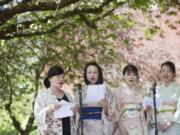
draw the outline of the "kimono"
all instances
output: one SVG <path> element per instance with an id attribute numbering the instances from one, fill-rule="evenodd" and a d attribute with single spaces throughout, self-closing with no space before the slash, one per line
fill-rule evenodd
<path id="1" fill-rule="evenodd" d="M 38 130 L 40 135 L 63 135 L 62 124 L 62 119 L 53 117 L 55 116 L 53 112 L 49 115 L 46 114 L 46 112 L 49 106 L 53 104 L 58 104 L 59 102 L 56 96 L 52 94 L 52 93 L 51 89 L 44 89 L 39 91 L 35 101 L 34 108 L 34 115 L 37 122 Z M 71 130 L 70 128 L 71 135 L 76 135 L 74 123 L 72 116 L 70 119 L 70 124 Z M 70 102 L 72 101 L 70 97 L 66 92 L 65 94 L 64 94 L 66 97 Z"/>
<path id="2" fill-rule="evenodd" d="M 147 125 L 144 115 L 144 113 L 142 105 L 143 98 L 146 92 L 141 86 L 138 86 L 135 91 L 133 88 L 133 90 L 128 87 L 127 84 L 124 83 L 121 87 L 117 89 L 114 93 L 116 100 L 116 120 L 118 124 L 118 127 L 122 135 L 126 134 L 131 135 L 147 135 L 148 133 L 147 128 L 148 130 Z M 125 128 L 122 128 L 123 127 Z M 124 132 L 126 133 L 123 133 Z"/>
<path id="3" fill-rule="evenodd" d="M 114 131 L 114 127 L 115 105 L 115 100 L 112 94 L 108 88 L 106 88 L 106 98 L 108 101 L 108 116 L 104 111 L 102 105 L 100 102 L 88 103 L 84 103 L 87 93 L 87 86 L 85 86 L 82 91 L 82 103 L 83 108 L 89 107 L 102 108 L 102 111 L 100 111 L 101 119 L 83 119 L 83 131 L 84 135 L 112 135 Z M 79 102 L 79 97 L 78 93 L 75 97 L 77 102 L 78 104 Z M 79 134 L 80 132 L 80 124 L 79 126 Z"/>
<path id="4" fill-rule="evenodd" d="M 168 85 L 170 86 L 165 86 L 163 83 L 157 90 L 156 97 L 162 99 L 162 104 L 160 108 L 160 109 L 157 110 L 157 122 L 162 123 L 160 124 L 164 124 L 167 122 L 173 122 L 173 123 L 166 131 L 162 132 L 158 130 L 158 135 L 179 135 L 180 133 L 180 85 L 174 82 Z M 152 126 L 150 130 L 150 135 L 155 135 L 154 122 L 154 118 L 153 116 L 152 125 Z"/>

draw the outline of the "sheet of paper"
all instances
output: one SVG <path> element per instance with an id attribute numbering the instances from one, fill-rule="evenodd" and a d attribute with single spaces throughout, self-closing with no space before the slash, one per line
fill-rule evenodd
<path id="1" fill-rule="evenodd" d="M 54 112 L 54 117 L 57 118 L 63 118 L 73 116 L 73 112 L 72 112 L 71 108 L 75 106 L 75 104 L 68 102 L 64 100 L 61 100 L 59 104 L 62 105 L 59 109 Z"/>
<path id="2" fill-rule="evenodd" d="M 154 102 L 152 97 L 144 97 L 143 102 L 143 107 L 152 106 L 150 107 L 154 108 Z M 163 101 L 161 98 L 156 98 L 156 108 L 159 109 L 161 108 L 161 105 Z"/>
<path id="3" fill-rule="evenodd" d="M 106 85 L 105 84 L 102 84 L 98 85 L 89 85 L 87 88 L 87 93 L 84 103 L 89 103 L 98 102 L 102 99 L 105 98 L 106 92 Z"/>

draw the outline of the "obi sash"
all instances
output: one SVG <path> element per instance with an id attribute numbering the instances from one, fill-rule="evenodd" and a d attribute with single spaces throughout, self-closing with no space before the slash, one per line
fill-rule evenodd
<path id="1" fill-rule="evenodd" d="M 100 107 L 83 107 L 82 110 L 82 119 L 93 119 L 100 120 L 102 115 L 102 109 L 104 108 Z"/>
<path id="2" fill-rule="evenodd" d="M 137 104 L 139 103 L 135 104 L 126 104 L 123 106 L 123 110 L 122 115 L 121 113 L 122 118 L 140 118 L 141 116 L 141 107 L 142 109 L 141 104 Z"/>
<path id="3" fill-rule="evenodd" d="M 161 106 L 160 110 L 157 111 L 157 114 L 159 122 L 162 122 L 171 121 L 173 116 L 176 111 L 176 104 L 174 103 L 175 104 L 171 103 L 167 104 L 169 103 L 163 103 Z"/>
<path id="4" fill-rule="evenodd" d="M 174 114 L 176 110 L 176 106 L 175 102 L 165 102 L 167 103 L 162 103 L 161 107 L 158 111 L 157 109 L 157 122 L 161 122 L 159 123 L 164 124 L 168 122 L 169 121 L 174 121 Z M 153 116 L 152 125 L 154 122 L 154 118 Z"/>

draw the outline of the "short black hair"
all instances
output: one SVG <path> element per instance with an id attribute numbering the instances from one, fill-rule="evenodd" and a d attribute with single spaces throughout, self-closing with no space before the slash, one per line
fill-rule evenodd
<path id="1" fill-rule="evenodd" d="M 49 69 L 47 77 L 44 79 L 44 84 L 46 88 L 49 88 L 50 87 L 50 83 L 49 79 L 54 76 L 63 74 L 64 72 L 64 71 L 61 67 L 57 66 L 54 66 Z"/>
<path id="2" fill-rule="evenodd" d="M 167 61 L 161 64 L 161 68 L 160 73 L 161 71 L 163 66 L 168 66 L 173 73 L 176 74 L 176 70 L 175 65 L 174 63 L 170 61 Z"/>
<path id="3" fill-rule="evenodd" d="M 123 73 L 124 76 L 126 73 L 130 73 L 131 72 L 136 74 L 137 75 L 137 79 L 138 77 L 139 79 L 138 70 L 136 66 L 132 64 L 129 64 L 125 66 L 122 73 Z"/>
<path id="4" fill-rule="evenodd" d="M 93 66 L 97 67 L 98 71 L 98 79 L 96 83 L 97 84 L 102 84 L 104 80 L 103 81 L 103 76 L 101 67 L 95 62 L 91 62 L 87 63 L 84 69 L 84 80 L 86 84 L 87 85 L 91 84 L 90 83 L 88 79 L 87 78 L 87 69 L 89 66 Z"/>

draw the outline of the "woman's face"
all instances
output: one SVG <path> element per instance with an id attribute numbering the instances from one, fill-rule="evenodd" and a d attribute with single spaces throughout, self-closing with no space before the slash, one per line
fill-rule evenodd
<path id="1" fill-rule="evenodd" d="M 87 80 L 91 83 L 89 84 L 96 84 L 96 83 L 98 80 L 98 68 L 95 66 L 92 65 L 88 66 L 86 76 L 87 76 Z"/>
<path id="2" fill-rule="evenodd" d="M 57 75 L 52 77 L 48 80 L 50 81 L 51 87 L 60 89 L 61 87 L 62 89 L 63 81 L 63 75 Z"/>
<path id="3" fill-rule="evenodd" d="M 165 83 L 170 83 L 174 80 L 175 74 L 174 75 L 173 71 L 171 71 L 170 67 L 166 65 L 165 65 L 163 66 L 162 66 L 160 74 L 161 80 Z"/>
<path id="4" fill-rule="evenodd" d="M 127 85 L 132 86 L 136 86 L 138 82 L 138 78 L 136 73 L 130 72 L 126 72 L 124 75 L 124 79 Z"/>

